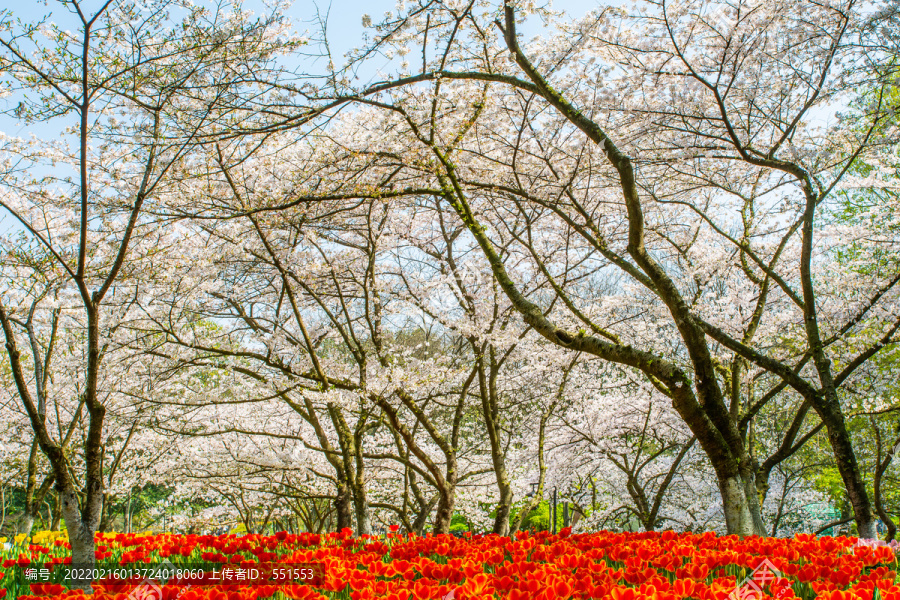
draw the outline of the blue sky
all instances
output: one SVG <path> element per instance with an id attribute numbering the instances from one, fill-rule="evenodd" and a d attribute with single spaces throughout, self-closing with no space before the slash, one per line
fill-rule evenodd
<path id="1" fill-rule="evenodd" d="M 386 11 L 396 10 L 396 0 L 315 0 L 295 0 L 289 14 L 298 30 L 302 31 L 313 26 L 317 7 L 322 14 L 329 13 L 328 35 L 336 54 L 341 55 L 361 42 L 363 31 L 361 20 L 363 14 L 370 14 L 376 23 Z M 0 0 L 0 10 L 4 9 L 11 10 L 14 16 L 26 21 L 35 20 L 51 11 L 59 12 L 57 0 L 20 0 L 16 3 L 11 0 Z M 580 16 L 601 4 L 611 4 L 607 1 L 595 0 L 552 0 L 552 7 L 557 10 L 562 10 L 574 16 Z M 102 5 L 104 0 L 81 0 L 83 10 L 88 13 Z M 212 4 L 217 0 L 194 0 L 197 5 Z M 244 0 L 247 6 L 258 4 L 258 0 Z M 135 0 L 113 0 L 117 2 L 134 2 Z M 56 22 L 62 24 L 62 20 L 57 17 Z M 136 0 L 139 2 L 148 2 L 152 0 Z"/>
<path id="2" fill-rule="evenodd" d="M 387 12 L 395 9 L 396 0 L 333 0 L 330 5 L 330 15 L 328 31 L 330 42 L 334 44 L 338 54 L 342 54 L 359 43 L 362 38 L 363 31 L 361 20 L 363 14 L 369 14 L 376 23 Z M 563 10 L 573 16 L 581 16 L 601 4 L 599 0 L 553 0 L 552 7 L 556 10 Z M 309 0 L 296 1 L 293 7 L 297 21 L 312 19 L 315 15 L 315 4 Z M 329 8 L 328 2 L 319 0 L 318 5 L 323 12 Z M 538 31 L 528 32 L 535 36 Z M 607 0 L 603 4 L 610 4 Z"/>

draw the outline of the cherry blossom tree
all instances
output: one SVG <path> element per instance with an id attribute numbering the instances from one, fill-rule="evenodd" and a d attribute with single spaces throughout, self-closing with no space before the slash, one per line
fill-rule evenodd
<path id="1" fill-rule="evenodd" d="M 520 8 L 510 1 L 494 10 L 465 6 L 428 10 L 418 6 L 379 25 L 368 53 L 397 51 L 426 32 L 448 42 L 431 61 L 425 45 L 422 70 L 346 96 L 393 113 L 392 127 L 422 145 L 402 159 L 411 172 L 424 167 L 435 182 L 430 192 L 451 206 L 487 258 L 497 281 L 525 322 L 553 343 L 641 370 L 668 395 L 716 470 L 729 532 L 764 533 L 747 428 L 757 410 L 786 389 L 802 399 L 799 424 L 811 408 L 824 424 L 862 536 L 873 536 L 871 508 L 838 393 L 858 368 L 894 340 L 899 322 L 889 309 L 897 281 L 894 270 L 855 284 L 854 312 L 843 317 L 831 310 L 831 299 L 843 285 L 817 285 L 815 276 L 834 255 L 839 234 L 826 218 L 830 199 L 852 164 L 874 148 L 888 107 L 878 104 L 859 127 L 843 125 L 823 133 L 809 122 L 816 111 L 826 110 L 861 85 L 885 85 L 860 68 L 858 46 L 865 15 L 856 4 L 777 6 L 759 3 L 647 2 L 636 14 L 609 7 L 573 23 L 561 22 L 559 36 L 525 49 L 515 33 Z M 524 292 L 501 250 L 503 223 L 501 199 L 560 223 L 595 256 L 639 287 L 678 346 L 675 353 L 625 341 L 594 318 L 566 284 L 553 286 L 567 315 L 550 315 Z M 493 139 L 474 126 L 485 110 L 507 98 L 529 109 L 519 120 L 499 117 Z M 540 148 L 549 125 L 563 144 L 537 173 L 531 155 Z M 746 384 L 765 372 L 772 388 L 746 395 Z M 454 92 L 448 80 L 468 80 L 452 108 L 444 100 Z M 878 323 L 875 336 L 852 337 L 862 321 Z M 793 322 L 790 343 L 768 326 Z M 513 168 L 496 172 L 500 151 L 520 149 L 504 162 Z M 763 71 L 779 85 L 757 86 Z M 479 157 L 489 160 L 482 172 L 475 163 Z M 509 142 L 527 137 L 530 148 Z M 716 262 L 729 265 L 728 272 L 715 270 Z M 541 275 L 549 281 L 556 275 L 546 269 Z M 731 302 L 739 312 L 721 310 Z M 569 323 L 588 328 L 574 332 Z M 421 83 L 433 82 L 430 94 Z"/>
<path id="2" fill-rule="evenodd" d="M 235 109 L 235 89 L 264 80 L 272 53 L 294 41 L 277 42 L 275 38 L 284 34 L 278 17 L 251 22 L 240 9 L 212 11 L 180 2 L 158 3 L 150 13 L 140 13 L 136 6 L 105 1 L 92 15 L 76 0 L 60 1 L 57 20 L 73 22 L 73 31 L 46 19 L 37 23 L 19 23 L 8 9 L 0 18 L 0 65 L 8 95 L 8 115 L 21 121 L 59 127 L 61 137 L 40 142 L 7 139 L 5 150 L 16 157 L 15 167 L 5 180 L 0 206 L 16 220 L 65 277 L 67 288 L 82 304 L 86 330 L 81 395 L 88 424 L 83 451 L 83 483 L 75 480 L 64 448 L 65 440 L 50 430 L 40 404 L 29 387 L 14 326 L 18 304 L 8 296 L 0 308 L 7 351 L 18 393 L 41 449 L 50 462 L 71 542 L 74 563 L 90 566 L 94 563 L 94 533 L 100 524 L 105 484 L 102 471 L 106 406 L 98 391 L 103 374 L 103 332 L 115 323 L 106 306 L 121 294 L 116 285 L 136 274 L 134 247 L 155 235 L 143 209 L 165 185 L 169 171 L 202 136 L 214 131 L 220 108 Z M 13 280 L 8 293 L 30 287 L 30 280 Z M 77 583 L 89 589 L 90 580 Z"/>

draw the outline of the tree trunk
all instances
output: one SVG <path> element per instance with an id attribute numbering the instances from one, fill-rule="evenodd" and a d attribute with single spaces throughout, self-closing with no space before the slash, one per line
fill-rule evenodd
<path id="1" fill-rule="evenodd" d="M 512 501 L 512 492 L 508 481 L 498 481 L 498 486 L 500 489 L 500 500 L 497 506 L 495 519 L 493 529 L 493 533 L 502 536 L 508 536 L 510 533 L 510 516 Z"/>
<path id="2" fill-rule="evenodd" d="M 100 521 L 98 527 L 98 532 L 106 532 L 108 528 L 109 524 L 110 513 L 109 506 L 110 499 L 108 495 L 104 494 L 103 498 Z"/>
<path id="3" fill-rule="evenodd" d="M 339 480 L 337 487 L 337 495 L 335 499 L 336 530 L 340 531 L 346 528 L 352 528 L 353 522 L 352 497 L 345 481 Z"/>
<path id="4" fill-rule="evenodd" d="M 357 535 L 372 535 L 372 530 L 370 513 L 367 493 L 365 485 L 365 465 L 363 457 L 363 452 L 361 434 L 354 435 L 354 447 L 355 469 L 353 474 L 354 488 L 354 505 L 356 513 L 357 523 Z"/>
<path id="5" fill-rule="evenodd" d="M 678 394 L 673 404 L 693 433 L 714 469 L 722 501 L 727 533 L 742 536 L 756 535 L 765 536 L 766 532 L 761 517 L 757 492 L 750 459 L 744 449 L 739 435 L 731 437 L 731 446 L 716 428 L 710 426 L 709 418 L 704 412 L 691 410 L 688 404 L 687 409 L 677 401 Z"/>
<path id="6" fill-rule="evenodd" d="M 35 517 L 34 514 L 27 512 L 23 512 L 22 518 L 20 519 L 17 530 L 19 534 L 25 534 L 30 537 L 31 533 L 33 529 Z"/>
<path id="7" fill-rule="evenodd" d="M 125 509 L 124 518 L 124 525 L 125 533 L 131 533 L 132 529 L 132 513 L 131 509 L 132 501 L 132 494 L 130 491 Z"/>
<path id="8" fill-rule="evenodd" d="M 71 546 L 73 568 L 84 569 L 88 572 L 95 567 L 95 550 L 94 535 L 97 523 L 94 517 L 99 513 L 99 506 L 89 506 L 82 510 L 79 506 L 77 495 L 71 483 L 67 482 L 57 489 L 61 499 L 61 510 L 69 535 L 69 542 Z M 88 593 L 92 593 L 92 579 L 88 577 L 83 579 L 76 579 L 69 582 L 71 588 L 83 590 Z"/>
<path id="9" fill-rule="evenodd" d="M 420 536 L 424 535 L 424 529 L 431 512 L 437 504 L 439 500 L 439 494 L 435 494 L 428 502 L 421 506 L 416 518 L 412 524 L 412 529 L 415 534 Z"/>
<path id="10" fill-rule="evenodd" d="M 755 534 L 754 520 L 748 503 L 745 484 L 740 476 L 736 476 L 718 481 L 722 500 L 727 530 L 728 534 L 736 534 L 742 536 L 747 536 Z"/>
<path id="11" fill-rule="evenodd" d="M 356 519 L 356 535 L 371 535 L 371 529 L 370 518 L 364 478 L 365 472 L 361 444 L 361 436 L 355 435 L 350 429 L 340 407 L 329 402 L 328 409 L 329 414 L 338 436 L 338 442 L 342 460 L 334 465 L 336 469 L 343 468 L 345 481 L 351 495 Z"/>
<path id="12" fill-rule="evenodd" d="M 62 517 L 60 501 L 60 498 L 58 494 L 55 494 L 54 496 L 51 525 L 51 531 L 60 531 L 60 524 Z"/>
<path id="13" fill-rule="evenodd" d="M 743 486 L 743 490 L 754 527 L 754 534 L 765 537 L 767 532 L 761 511 L 761 505 L 754 474 L 755 470 L 749 458 L 745 458 L 742 462 L 741 475 Z"/>
<path id="14" fill-rule="evenodd" d="M 897 532 L 897 526 L 891 518 L 884 506 L 882 495 L 882 484 L 883 472 L 876 472 L 874 487 L 874 497 L 876 509 L 880 518 L 887 528 L 887 532 L 885 541 L 889 542 L 894 540 Z"/>
<path id="15" fill-rule="evenodd" d="M 875 539 L 877 535 L 871 504 L 855 455 L 849 433 L 846 428 L 845 422 L 835 394 L 830 394 L 824 401 L 813 404 L 826 427 L 836 463 L 846 489 L 848 498 L 852 507 L 859 537 L 865 539 Z"/>
<path id="16" fill-rule="evenodd" d="M 495 356 L 494 348 L 489 348 L 489 362 L 487 366 L 483 351 L 479 360 L 479 384 L 481 396 L 482 413 L 487 431 L 490 444 L 492 463 L 500 498 L 496 508 L 496 514 L 492 533 L 503 536 L 509 535 L 510 527 L 509 519 L 512 502 L 512 493 L 505 462 L 505 454 L 500 437 L 500 432 L 498 424 L 499 412 L 498 392 L 496 382 L 499 366 Z M 488 377 L 484 374 L 489 369 Z"/>
<path id="17" fill-rule="evenodd" d="M 37 453 L 39 449 L 37 437 L 32 442 L 27 465 L 27 477 L 25 493 L 25 498 L 22 518 L 19 523 L 18 532 L 30 535 L 32 530 L 36 514 L 36 503 L 35 495 L 37 484 Z"/>
<path id="18" fill-rule="evenodd" d="M 355 487 L 356 493 L 354 493 L 354 506 L 357 526 L 356 530 L 358 536 L 365 535 L 371 535 L 372 533 L 369 508 L 364 487 Z"/>
<path id="19" fill-rule="evenodd" d="M 584 516 L 580 510 L 573 508 L 572 519 L 571 527 L 572 525 L 573 529 L 581 519 Z"/>
<path id="20" fill-rule="evenodd" d="M 449 534 L 455 501 L 455 490 L 450 490 L 440 490 L 440 496 L 433 523 L 434 534 Z"/>

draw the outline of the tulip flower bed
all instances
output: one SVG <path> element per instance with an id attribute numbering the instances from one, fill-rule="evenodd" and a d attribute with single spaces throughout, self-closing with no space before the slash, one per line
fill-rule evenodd
<path id="1" fill-rule="evenodd" d="M 315 578 L 305 583 L 170 581 L 163 585 L 135 577 L 127 580 L 106 577 L 93 583 L 96 600 L 260 600 L 269 598 L 311 600 L 332 598 L 406 600 L 542 599 L 677 600 L 757 599 L 761 597 L 842 600 L 900 600 L 897 559 L 892 548 L 859 546 L 854 538 L 818 538 L 803 534 L 791 539 L 718 537 L 713 534 L 678 534 L 673 532 L 572 534 L 566 529 L 558 535 L 521 533 L 512 540 L 494 535 L 416 537 L 392 533 L 385 536 L 353 538 L 347 530 L 337 534 L 303 534 L 247 535 L 98 534 L 97 567 L 106 569 L 141 568 L 160 563 L 184 569 L 202 563 L 241 568 L 315 565 Z M 26 600 L 77 599 L 84 593 L 57 583 L 28 582 L 25 569 L 46 568 L 56 571 L 69 562 L 66 538 L 44 532 L 5 551 L 1 594 Z"/>

